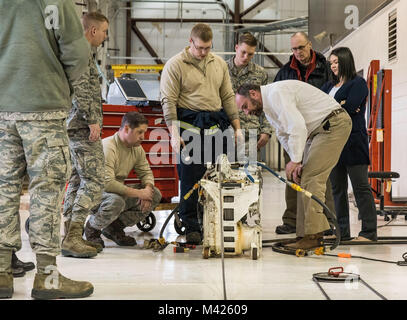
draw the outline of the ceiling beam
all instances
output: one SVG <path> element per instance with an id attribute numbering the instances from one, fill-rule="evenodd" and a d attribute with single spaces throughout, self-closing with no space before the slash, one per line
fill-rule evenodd
<path id="1" fill-rule="evenodd" d="M 269 55 L 266 55 L 277 67 L 282 68 L 283 66 L 283 64 L 275 55 L 271 54 L 271 51 L 266 48 L 263 43 L 259 41 L 258 45 L 260 50 L 262 50 L 267 53 L 270 53 Z"/>
<path id="2" fill-rule="evenodd" d="M 126 55 L 127 57 L 131 56 L 131 50 L 132 52 L 131 45 L 131 36 L 132 30 L 131 28 L 133 24 L 131 17 L 131 10 L 127 10 L 126 15 Z M 126 64 L 131 64 L 131 60 L 130 59 L 126 59 Z M 132 5 L 130 4 L 132 3 L 128 2 L 126 4 L 128 7 Z"/>
<path id="3" fill-rule="evenodd" d="M 224 2 L 220 0 L 216 0 L 218 3 L 225 11 L 228 10 L 228 14 L 232 17 L 234 16 L 234 12 L 227 6 L 226 6 Z"/>
<path id="4" fill-rule="evenodd" d="M 241 18 L 253 10 L 257 7 L 264 2 L 266 1 L 264 0 L 258 0 L 258 1 L 248 8 L 242 12 L 241 11 L 240 16 Z"/>
<path id="5" fill-rule="evenodd" d="M 260 0 L 255 3 L 250 7 L 244 11 L 245 12 L 240 13 L 240 0 L 235 0 L 234 2 L 235 6 L 234 23 L 242 23 L 242 17 L 249 12 L 255 8 L 259 5 L 264 2 L 264 0 Z M 284 65 L 281 62 L 276 56 L 272 55 L 270 51 L 264 46 L 264 44 L 259 41 L 258 45 L 260 50 L 261 49 L 265 52 L 269 53 L 271 54 L 265 56 L 280 68 Z M 236 44 L 238 41 L 239 33 L 239 27 L 234 28 L 235 32 L 234 36 Z"/>
<path id="6" fill-rule="evenodd" d="M 188 19 L 182 18 L 184 19 L 176 18 L 132 18 L 132 22 L 141 22 L 162 23 L 224 23 L 224 20 L 220 19 L 208 19 L 210 18 L 202 19 L 192 19 L 186 18 Z M 243 24 L 264 24 L 276 22 L 281 20 L 260 20 L 246 19 L 242 19 L 241 22 Z"/>
<path id="7" fill-rule="evenodd" d="M 137 27 L 135 23 L 132 24 L 132 29 L 145 47 L 152 57 L 156 58 L 155 60 L 157 64 L 164 64 L 162 60 L 158 58 L 158 56 L 156 52 L 155 51 L 141 32 Z"/>
<path id="8" fill-rule="evenodd" d="M 234 3 L 234 11 L 233 20 L 235 24 L 241 23 L 240 8 L 240 0 L 235 0 Z"/>

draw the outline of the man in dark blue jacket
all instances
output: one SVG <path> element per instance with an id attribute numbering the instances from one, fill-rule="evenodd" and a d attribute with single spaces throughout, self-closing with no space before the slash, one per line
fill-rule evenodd
<path id="1" fill-rule="evenodd" d="M 320 53 L 312 50 L 312 44 L 306 33 L 302 32 L 297 32 L 291 36 L 291 49 L 293 54 L 290 58 L 288 63 L 283 66 L 275 77 L 274 81 L 289 80 L 298 80 L 306 82 L 320 89 L 329 79 L 328 75 L 329 67 L 325 57 Z M 282 217 L 283 225 L 277 226 L 276 231 L 277 234 L 290 234 L 296 232 L 297 200 L 297 192 L 289 187 L 287 185 L 285 194 L 286 204 L 287 207 Z M 290 158 L 286 151 L 284 151 L 284 157 L 286 163 L 290 162 Z M 328 186 L 327 194 L 331 194 L 330 186 Z M 328 207 L 333 208 L 333 200 L 332 204 Z"/>

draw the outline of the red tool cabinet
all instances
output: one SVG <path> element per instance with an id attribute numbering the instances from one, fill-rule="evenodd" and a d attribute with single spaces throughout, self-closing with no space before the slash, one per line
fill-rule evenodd
<path id="1" fill-rule="evenodd" d="M 148 129 L 145 135 L 145 139 L 141 144 L 146 153 L 147 159 L 149 161 L 155 180 L 155 186 L 159 189 L 162 194 L 162 202 L 167 203 L 171 203 L 171 198 L 178 195 L 178 176 L 175 161 L 175 155 L 172 151 L 168 130 L 165 124 L 162 107 L 121 105 L 109 105 L 105 104 L 103 107 L 103 119 L 102 138 L 109 137 L 119 130 L 122 118 L 125 113 L 132 111 L 141 112 L 148 120 Z M 140 182 L 133 170 L 125 181 L 126 184 Z"/>

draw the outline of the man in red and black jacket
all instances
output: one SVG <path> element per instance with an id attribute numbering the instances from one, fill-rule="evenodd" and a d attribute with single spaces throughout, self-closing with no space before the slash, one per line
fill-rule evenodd
<path id="1" fill-rule="evenodd" d="M 320 89 L 328 80 L 328 76 L 329 66 L 325 57 L 325 56 L 318 52 L 312 50 L 312 44 L 305 32 L 296 32 L 291 38 L 291 49 L 293 53 L 288 63 L 283 66 L 275 77 L 274 81 L 287 80 L 297 80 L 304 81 Z"/>
<path id="2" fill-rule="evenodd" d="M 328 76 L 329 66 L 325 57 L 325 56 L 318 52 L 312 50 L 312 44 L 305 32 L 297 32 L 291 36 L 291 50 L 293 54 L 290 58 L 289 62 L 283 66 L 275 77 L 274 81 L 289 80 L 298 80 L 306 82 L 320 89 L 328 80 Z M 276 231 L 277 234 L 289 234 L 297 232 L 296 231 L 297 197 L 297 192 L 289 187 L 287 185 L 285 194 L 286 204 L 287 207 L 282 217 L 283 225 L 277 226 Z M 284 151 L 285 162 L 288 163 L 290 159 L 286 151 Z M 326 201 L 329 208 L 333 208 L 333 199 L 330 206 L 330 201 Z M 328 185 L 327 194 L 331 194 L 330 186 Z M 330 195 L 329 199 L 333 197 Z"/>

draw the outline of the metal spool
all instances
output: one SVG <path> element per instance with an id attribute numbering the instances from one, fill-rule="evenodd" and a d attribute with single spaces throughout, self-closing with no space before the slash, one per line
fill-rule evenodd
<path id="1" fill-rule="evenodd" d="M 350 273 L 342 272 L 341 274 L 337 275 L 330 274 L 329 272 L 320 272 L 322 273 L 317 273 L 313 274 L 313 278 L 318 281 L 321 282 L 342 282 L 349 281 L 347 282 L 359 281 L 360 279 L 360 275 L 352 273 Z"/>

